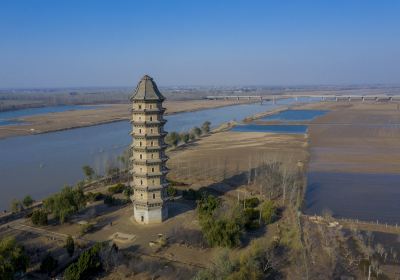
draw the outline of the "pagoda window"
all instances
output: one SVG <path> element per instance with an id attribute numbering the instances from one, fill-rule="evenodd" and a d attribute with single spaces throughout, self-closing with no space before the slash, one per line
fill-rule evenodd
<path id="1" fill-rule="evenodd" d="M 154 172 L 154 168 L 150 169 L 153 171 L 151 172 Z"/>
<path id="2" fill-rule="evenodd" d="M 153 199 L 155 199 L 155 194 L 153 192 Z"/>
<path id="3" fill-rule="evenodd" d="M 142 154 L 140 154 L 140 159 L 142 159 Z"/>
<path id="4" fill-rule="evenodd" d="M 141 105 L 138 105 L 138 108 L 141 109 L 142 108 Z"/>
<path id="5" fill-rule="evenodd" d="M 154 154 L 151 154 L 151 158 L 153 159 L 154 158 Z"/>
<path id="6" fill-rule="evenodd" d="M 141 185 L 143 185 L 143 180 L 140 181 Z"/>
<path id="7" fill-rule="evenodd" d="M 150 117 L 150 121 L 154 120 L 153 119 L 151 115 Z"/>
<path id="8" fill-rule="evenodd" d="M 152 109 L 152 105 L 150 105 L 150 109 Z"/>

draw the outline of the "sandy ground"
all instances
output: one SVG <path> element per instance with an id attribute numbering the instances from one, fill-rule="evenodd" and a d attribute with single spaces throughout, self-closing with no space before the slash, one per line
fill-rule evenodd
<path id="1" fill-rule="evenodd" d="M 303 106 L 301 108 L 326 109 L 332 111 L 321 117 L 313 121 L 309 127 L 310 149 L 311 156 L 310 171 L 326 172 L 334 172 L 371 173 L 400 173 L 400 111 L 397 103 L 340 103 L 331 102 L 327 103 L 311 104 Z"/>
<path id="2" fill-rule="evenodd" d="M 13 136 L 18 136 L 42 133 L 81 127 L 124 120 L 129 120 L 130 116 L 130 104 L 110 104 L 110 105 L 90 110 L 66 111 L 68 112 L 53 113 L 22 118 L 18 119 L 28 124 L 20 125 L 0 126 L 0 139 Z M 170 114 L 193 111 L 210 108 L 214 108 L 239 104 L 250 102 L 246 100 L 241 101 L 231 100 L 191 100 L 189 101 L 167 101 L 163 104 L 166 109 L 167 107 L 166 114 Z"/>

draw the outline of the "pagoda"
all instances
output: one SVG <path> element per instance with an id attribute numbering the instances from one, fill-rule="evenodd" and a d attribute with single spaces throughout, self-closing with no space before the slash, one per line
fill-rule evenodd
<path id="1" fill-rule="evenodd" d="M 167 146 L 164 141 L 166 134 L 164 127 L 166 121 L 163 117 L 165 110 L 161 105 L 165 99 L 158 89 L 156 84 L 151 77 L 145 75 L 139 82 L 131 98 L 132 104 L 132 134 L 133 139 L 131 147 L 132 148 L 131 159 L 131 167 L 130 171 L 132 175 L 130 185 L 133 189 L 133 194 L 131 197 L 133 204 L 135 221 L 142 224 L 159 223 L 165 220 L 168 216 L 168 210 L 166 204 L 168 181 L 167 183 L 166 177 L 168 170 L 166 166 L 167 157 L 165 151 Z"/>

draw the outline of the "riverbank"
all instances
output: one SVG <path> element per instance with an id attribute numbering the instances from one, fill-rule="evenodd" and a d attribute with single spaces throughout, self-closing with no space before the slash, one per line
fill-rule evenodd
<path id="1" fill-rule="evenodd" d="M 18 118 L 17 120 L 26 124 L 0 126 L 0 139 L 16 136 L 20 136 L 38 134 L 50 132 L 59 131 L 108 123 L 126 120 L 130 120 L 130 104 L 111 104 L 94 109 L 70 111 L 40 115 Z M 185 112 L 191 112 L 206 109 L 216 108 L 241 104 L 255 103 L 254 101 L 242 100 L 191 100 L 187 101 L 166 101 L 164 105 L 166 109 L 166 115 L 170 115 Z"/>

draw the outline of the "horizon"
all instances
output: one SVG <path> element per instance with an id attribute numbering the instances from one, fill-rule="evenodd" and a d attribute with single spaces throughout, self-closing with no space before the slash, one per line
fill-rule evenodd
<path id="1" fill-rule="evenodd" d="M 400 69 L 400 2 L 392 0 L 372 1 L 299 1 L 252 1 L 250 6 L 247 1 L 206 1 L 196 2 L 172 1 L 131 2 L 119 1 L 59 1 L 39 0 L 34 2 L 26 0 L 15 1 L 7 0 L 0 3 L 0 34 L 2 41 L 0 48 L 0 89 L 99 88 L 134 87 L 144 73 L 149 73 L 161 87 L 243 87 L 248 86 L 271 87 L 344 86 L 398 86 Z"/>

